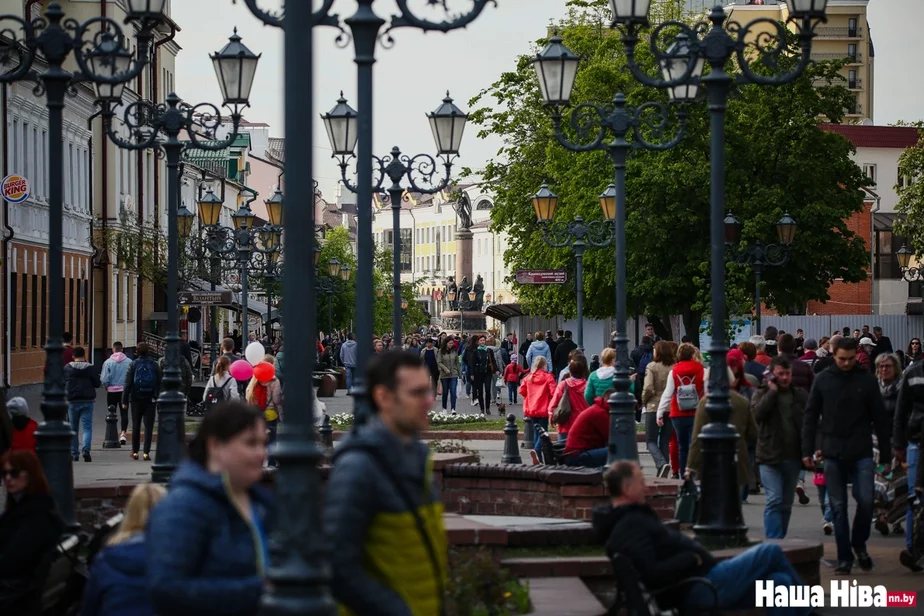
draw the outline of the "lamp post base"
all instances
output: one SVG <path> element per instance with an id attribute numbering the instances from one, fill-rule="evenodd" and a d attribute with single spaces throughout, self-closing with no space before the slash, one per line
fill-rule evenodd
<path id="1" fill-rule="evenodd" d="M 699 540 L 712 549 L 743 546 L 746 542 L 747 527 L 744 522 L 738 476 L 737 443 L 739 436 L 731 424 L 714 422 L 705 426 L 698 438 L 702 444 L 702 463 L 701 492 L 699 518 L 694 526 L 694 530 Z"/>
<path id="2" fill-rule="evenodd" d="M 610 409 L 610 433 L 608 448 L 607 464 L 620 460 L 631 460 L 638 461 L 638 445 L 636 439 L 635 407 L 636 403 L 634 396 L 627 391 L 618 391 L 610 397 L 608 402 Z"/>
<path id="3" fill-rule="evenodd" d="M 155 462 L 152 467 L 152 482 L 166 484 L 174 473 L 184 456 L 186 446 L 185 439 L 185 412 L 186 398 L 178 391 L 167 391 L 162 394 L 157 402 L 157 418 L 158 440 L 155 456 Z"/>

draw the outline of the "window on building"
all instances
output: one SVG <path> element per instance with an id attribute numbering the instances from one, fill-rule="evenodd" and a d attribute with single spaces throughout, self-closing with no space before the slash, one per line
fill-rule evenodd
<path id="1" fill-rule="evenodd" d="M 412 271 L 412 258 L 413 254 L 412 233 L 412 229 L 400 229 L 401 255 L 400 263 L 402 272 L 408 272 Z"/>
<path id="2" fill-rule="evenodd" d="M 75 330 L 75 279 L 71 277 L 67 279 L 68 287 L 67 285 L 68 307 L 68 325 L 66 330 L 73 333 Z"/>
<path id="3" fill-rule="evenodd" d="M 38 278 L 37 274 L 32 274 L 31 279 L 31 343 L 33 347 L 41 345 L 38 338 Z"/>
<path id="4" fill-rule="evenodd" d="M 895 236 L 891 230 L 877 230 L 875 234 L 876 241 L 874 257 L 875 267 L 875 278 L 881 280 L 898 280 L 902 279 L 902 273 L 895 254 L 898 249 L 906 242 L 906 238 L 899 236 Z"/>
<path id="5" fill-rule="evenodd" d="M 30 140 L 31 131 L 29 123 L 23 121 L 22 128 L 23 157 L 23 173 L 28 180 L 33 181 L 32 166 L 32 154 Z"/>
<path id="6" fill-rule="evenodd" d="M 47 154 L 48 150 L 48 136 L 47 132 L 44 128 L 42 131 L 42 150 L 43 172 L 44 194 L 47 196 L 49 192 L 49 170 L 48 165 L 49 163 Z"/>
<path id="7" fill-rule="evenodd" d="M 897 176 L 897 188 L 902 189 L 909 187 L 911 184 L 911 177 L 908 175 L 902 173 L 902 169 L 899 168 Z"/>
<path id="8" fill-rule="evenodd" d="M 129 322 L 134 322 L 135 310 L 136 280 L 133 275 L 129 274 L 127 277 L 127 299 L 126 320 Z"/>
<path id="9" fill-rule="evenodd" d="M 10 322 L 10 347 L 15 348 L 17 339 L 15 329 L 17 325 L 17 305 L 18 277 L 15 273 L 10 276 Z"/>
<path id="10" fill-rule="evenodd" d="M 11 162 L 12 163 L 10 171 L 12 173 L 18 173 L 21 171 L 19 167 L 19 143 L 20 139 L 19 122 L 18 118 L 14 118 L 12 125 L 12 150 L 10 154 Z"/>
<path id="11" fill-rule="evenodd" d="M 28 324 L 27 301 L 27 293 L 28 275 L 24 273 L 21 276 L 21 286 L 20 293 L 21 313 L 20 336 L 20 348 L 27 348 L 27 328 Z"/>
<path id="12" fill-rule="evenodd" d="M 855 18 L 848 18 L 848 37 L 858 37 L 858 20 Z"/>
<path id="13" fill-rule="evenodd" d="M 120 270 L 116 269 L 115 271 L 116 283 L 115 301 L 116 313 L 116 321 L 121 323 L 124 319 L 123 307 L 124 305 L 124 296 L 123 275 Z"/>
<path id="14" fill-rule="evenodd" d="M 875 188 L 877 184 L 877 164 L 863 164 L 863 171 L 866 176 L 872 183 L 873 188 Z"/>
<path id="15" fill-rule="evenodd" d="M 848 45 L 848 51 L 847 55 L 851 60 L 856 61 L 857 59 L 857 45 L 852 43 Z"/>
<path id="16" fill-rule="evenodd" d="M 852 89 L 856 89 L 858 87 L 857 72 L 856 70 L 848 70 L 848 87 Z"/>
<path id="17" fill-rule="evenodd" d="M 40 321 L 41 333 L 40 344 L 44 344 L 46 340 L 47 332 L 47 276 L 43 275 L 41 278 L 41 303 L 40 307 L 41 313 Z"/>

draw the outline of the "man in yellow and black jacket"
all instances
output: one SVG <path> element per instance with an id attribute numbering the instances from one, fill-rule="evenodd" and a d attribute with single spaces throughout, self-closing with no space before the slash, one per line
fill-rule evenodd
<path id="1" fill-rule="evenodd" d="M 390 351 L 376 356 L 368 364 L 366 385 L 374 416 L 364 425 L 358 427 L 336 451 L 325 498 L 325 526 L 328 537 L 333 571 L 332 590 L 342 616 L 436 616 L 442 613 L 442 601 L 446 578 L 448 545 L 443 520 L 443 507 L 433 481 L 429 448 L 416 437 L 428 426 L 428 413 L 435 402 L 429 373 L 418 355 L 403 351 Z"/>

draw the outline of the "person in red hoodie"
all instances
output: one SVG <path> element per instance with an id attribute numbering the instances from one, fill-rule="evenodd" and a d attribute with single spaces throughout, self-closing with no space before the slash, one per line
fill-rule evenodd
<path id="1" fill-rule="evenodd" d="M 610 412 L 608 401 L 616 389 L 610 388 L 600 397 L 596 398 L 595 403 L 579 414 L 572 424 L 568 435 L 566 448 L 564 452 L 564 463 L 569 466 L 601 467 L 606 464 L 608 451 Z"/>
<path id="2" fill-rule="evenodd" d="M 550 422 L 566 391 L 570 401 L 570 413 L 567 419 L 557 424 L 558 442 L 566 442 L 571 427 L 581 412 L 589 406 L 584 397 L 589 370 L 585 355 L 578 355 L 571 360 L 569 366 L 570 377 L 559 382 L 548 408 L 548 415 Z"/>
<path id="3" fill-rule="evenodd" d="M 692 439 L 692 432 L 697 406 L 704 393 L 704 367 L 697 359 L 697 348 L 689 343 L 682 343 L 677 352 L 677 361 L 672 368 L 667 386 L 662 396 L 658 409 L 659 417 L 668 411 L 678 442 L 680 468 L 685 469 Z"/>
<path id="4" fill-rule="evenodd" d="M 527 369 L 520 366 L 517 355 L 513 355 L 504 370 L 503 377 L 508 390 L 508 402 L 511 404 L 518 404 L 517 396 L 518 386 L 521 378 L 530 372 Z"/>
<path id="5" fill-rule="evenodd" d="M 524 418 L 530 419 L 535 426 L 548 430 L 549 424 L 548 408 L 555 389 L 555 378 L 547 369 L 547 361 L 544 356 L 538 355 L 533 362 L 532 372 L 522 380 L 519 391 L 524 400 Z M 538 456 L 541 452 L 539 430 L 534 430 L 534 449 Z"/>
<path id="6" fill-rule="evenodd" d="M 28 405 L 25 399 L 21 397 L 14 397 L 7 402 L 6 408 L 10 415 L 13 428 L 12 442 L 10 448 L 11 451 L 16 451 L 27 450 L 35 452 L 36 448 L 36 442 L 34 434 L 38 427 L 37 422 L 29 417 L 28 412 Z"/>

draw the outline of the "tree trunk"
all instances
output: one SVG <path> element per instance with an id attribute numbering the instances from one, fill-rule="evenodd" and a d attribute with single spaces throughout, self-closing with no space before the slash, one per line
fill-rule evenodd
<path id="1" fill-rule="evenodd" d="M 663 340 L 673 340 L 674 338 L 671 325 L 669 318 L 662 319 L 661 316 L 655 315 L 646 315 L 647 320 L 654 326 L 655 334 Z"/>
<path id="2" fill-rule="evenodd" d="M 700 345 L 700 330 L 702 319 L 702 312 L 694 311 L 687 309 L 682 312 L 682 318 L 686 335 L 692 339 L 692 343 L 699 348 Z"/>

